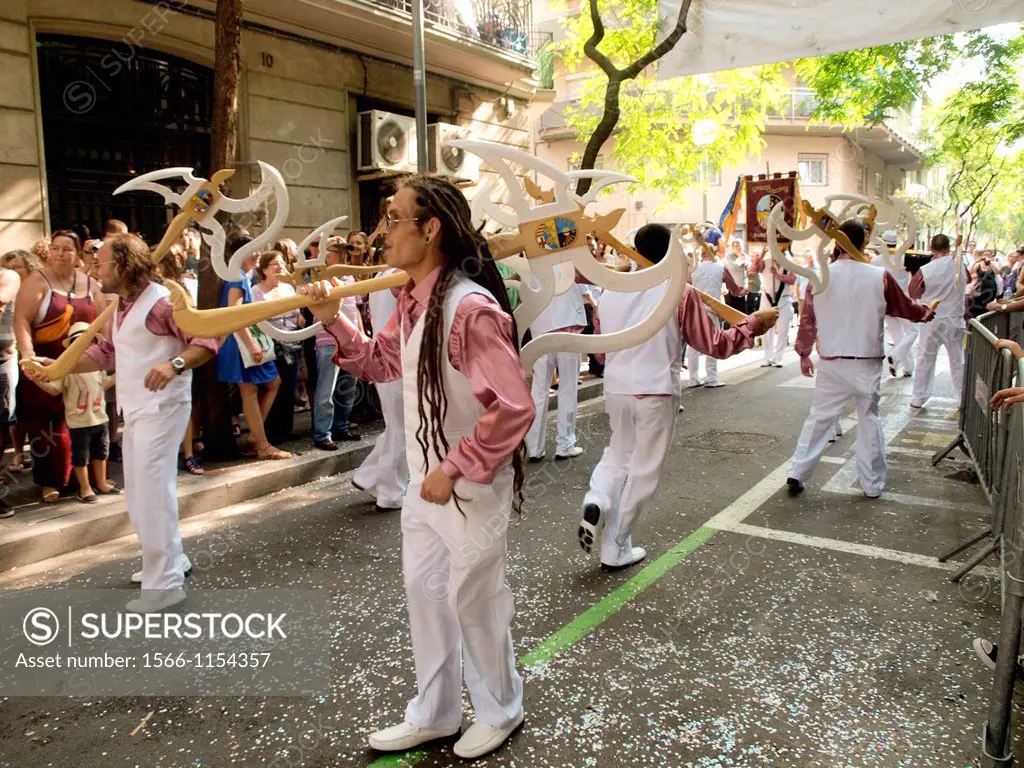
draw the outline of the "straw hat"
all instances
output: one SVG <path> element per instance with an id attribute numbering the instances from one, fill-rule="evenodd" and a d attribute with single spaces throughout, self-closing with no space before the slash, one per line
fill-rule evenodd
<path id="1" fill-rule="evenodd" d="M 80 321 L 73 324 L 69 330 L 67 338 L 63 342 L 63 346 L 66 348 L 79 336 L 88 330 L 90 324 L 85 322 Z"/>

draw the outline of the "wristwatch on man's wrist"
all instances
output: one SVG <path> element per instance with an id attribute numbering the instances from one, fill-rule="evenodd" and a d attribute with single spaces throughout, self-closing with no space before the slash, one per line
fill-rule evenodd
<path id="1" fill-rule="evenodd" d="M 184 359 L 179 356 L 170 359 L 170 363 L 176 375 L 181 375 L 186 369 L 186 363 Z"/>

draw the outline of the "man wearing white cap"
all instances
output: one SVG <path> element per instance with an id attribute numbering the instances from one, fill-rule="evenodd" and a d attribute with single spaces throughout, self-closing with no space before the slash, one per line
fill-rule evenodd
<path id="1" fill-rule="evenodd" d="M 885 323 L 894 346 L 887 356 L 888 370 L 894 378 L 898 373 L 897 367 L 902 367 L 904 377 L 912 377 L 914 370 L 914 345 L 918 338 L 919 330 L 917 324 L 900 317 L 886 316 Z M 880 254 L 871 259 L 871 265 L 884 268 L 905 294 L 909 295 L 911 274 L 904 269 L 891 269 Z M 896 248 L 898 241 L 898 234 L 891 229 L 882 234 L 882 240 L 891 250 Z"/>

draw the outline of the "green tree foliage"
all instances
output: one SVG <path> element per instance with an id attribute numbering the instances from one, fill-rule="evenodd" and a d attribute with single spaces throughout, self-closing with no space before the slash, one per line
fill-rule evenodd
<path id="1" fill-rule="evenodd" d="M 657 0 L 585 0 L 565 22 L 566 39 L 556 47 L 562 63 L 568 70 L 585 72 L 580 99 L 566 108 L 566 121 L 586 147 L 580 166 L 591 169 L 603 145 L 614 135 L 613 155 L 617 168 L 638 178 L 641 188 L 659 190 L 667 200 L 677 199 L 695 183 L 702 160 L 712 167 L 741 161 L 744 156 L 758 156 L 764 146 L 760 135 L 772 110 L 782 106 L 792 85 L 787 79 L 788 66 L 779 64 L 660 81 L 656 79 L 657 60 L 663 53 L 666 31 L 657 21 Z M 817 106 L 812 119 L 850 127 L 877 124 L 920 101 L 938 76 L 951 70 L 967 57 L 977 56 L 986 63 L 983 77 L 957 91 L 948 105 L 952 113 L 962 118 L 959 131 L 981 130 L 986 135 L 979 147 L 960 146 L 971 155 L 963 161 L 969 167 L 995 147 L 1024 136 L 1024 102 L 1017 69 L 1024 58 L 1024 32 L 1009 40 L 998 40 L 983 31 L 868 48 L 794 62 L 791 67 L 799 82 L 815 91 Z M 987 199 L 982 176 L 973 177 L 961 195 L 963 207 L 981 191 L 980 201 Z M 690 128 L 695 124 L 718 126 L 709 145 L 699 147 Z M 955 141 L 951 123 L 943 141 L 948 140 L 947 159 Z"/>

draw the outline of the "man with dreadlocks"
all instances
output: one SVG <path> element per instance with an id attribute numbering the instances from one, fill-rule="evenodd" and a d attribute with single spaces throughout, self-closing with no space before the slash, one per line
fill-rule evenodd
<path id="1" fill-rule="evenodd" d="M 472 226 L 469 205 L 458 187 L 437 178 L 418 176 L 407 179 L 396 193 L 380 226 L 388 265 L 409 273 L 391 321 L 371 340 L 338 313 L 338 301 L 322 301 L 330 287 L 325 281 L 302 289 L 322 302 L 310 308 L 338 342 L 337 364 L 363 379 L 377 382 L 404 381 L 406 447 L 410 479 L 401 513 L 403 574 L 406 588 L 418 692 L 406 709 L 404 723 L 371 734 L 369 746 L 382 751 L 401 751 L 460 732 L 463 670 L 477 720 L 453 747 L 457 757 L 475 758 L 497 749 L 523 722 L 521 677 L 517 674 L 510 628 L 514 601 L 505 580 L 507 528 L 511 509 L 521 498 L 524 439 L 536 412 L 518 353 L 518 333 L 503 282 L 483 237 Z"/>

